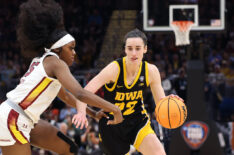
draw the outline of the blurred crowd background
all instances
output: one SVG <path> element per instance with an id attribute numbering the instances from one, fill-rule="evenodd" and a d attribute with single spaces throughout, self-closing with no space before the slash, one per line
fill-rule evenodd
<path id="1" fill-rule="evenodd" d="M 148 38 L 148 51 L 144 59 L 158 67 L 160 71 L 162 80 L 162 84 L 166 94 L 177 94 L 186 101 L 187 95 L 187 61 L 198 59 L 204 61 L 205 67 L 205 84 L 204 86 L 205 98 L 211 119 L 217 122 L 217 126 L 226 136 L 227 145 L 224 149 L 225 154 L 231 154 L 232 121 L 234 120 L 234 37 L 234 21 L 233 8 L 234 0 L 229 0 L 227 4 L 228 11 L 226 15 L 227 24 L 224 32 L 216 33 L 191 34 L 191 46 L 187 48 L 179 48 L 175 46 L 175 41 L 173 33 L 164 34 L 146 33 Z M 64 10 L 66 29 L 76 38 L 77 44 L 76 50 L 77 54 L 77 60 L 70 69 L 83 86 L 102 68 L 96 68 L 96 59 L 100 56 L 102 44 L 107 44 L 104 40 L 110 18 L 115 6 L 111 0 L 84 0 L 70 0 L 69 3 L 64 0 L 58 0 Z M 0 103 L 6 99 L 6 93 L 14 88 L 18 83 L 20 78 L 27 70 L 31 59 L 27 58 L 27 54 L 22 54 L 16 37 L 17 16 L 19 5 L 24 1 L 14 0 L 1 0 L 0 5 Z M 102 153 L 98 145 L 99 141 L 98 134 L 98 125 L 96 120 L 89 118 L 89 128 L 81 130 L 74 127 L 71 122 L 72 116 L 76 113 L 76 109 L 67 106 L 57 98 L 51 106 L 41 117 L 47 120 L 56 126 L 67 135 L 74 139 L 80 147 L 79 155 L 98 155 Z M 160 135 L 158 128 L 159 128 L 153 114 L 155 106 L 150 91 L 146 91 L 145 103 L 152 120 L 152 125 L 158 135 Z M 141 4 L 135 6 L 137 10 L 137 18 L 135 22 L 136 27 L 142 30 L 142 19 Z M 173 130 L 169 130 L 163 129 L 165 138 L 161 139 L 164 143 L 166 148 L 168 147 Z M 32 147 L 33 155 L 46 154 L 53 154 L 53 153 Z M 123 55 L 123 49 L 119 49 L 119 55 L 115 55 L 112 60 Z M 101 88 L 97 94 L 101 96 L 104 94 Z M 139 154 L 133 150 L 134 154 Z"/>

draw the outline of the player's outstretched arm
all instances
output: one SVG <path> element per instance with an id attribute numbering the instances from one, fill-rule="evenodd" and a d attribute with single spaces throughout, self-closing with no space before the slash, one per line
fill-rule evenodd
<path id="1" fill-rule="evenodd" d="M 88 123 L 88 121 L 86 115 L 86 104 L 85 104 L 82 102 L 78 102 L 76 98 L 70 93 L 71 92 L 66 91 L 62 86 L 58 94 L 58 96 L 63 102 L 77 109 L 77 121 L 80 123 L 77 123 L 77 128 L 80 127 L 80 129 L 83 129 L 84 125 L 87 129 Z M 82 106 L 79 105 L 83 104 L 82 105 Z"/>
<path id="2" fill-rule="evenodd" d="M 93 106 L 104 109 L 105 111 L 109 112 L 113 112 L 115 115 L 115 120 L 111 122 L 111 124 L 115 124 L 119 123 L 123 121 L 123 116 L 122 118 L 121 110 L 116 106 L 106 101 L 94 94 L 82 88 L 80 85 L 70 72 L 69 68 L 68 67 L 65 63 L 65 62 L 52 56 L 47 58 L 47 63 L 50 63 L 50 65 L 47 65 L 51 67 L 52 75 L 53 75 L 59 80 L 63 87 L 73 94 L 77 99 L 90 105 Z"/>
<path id="3" fill-rule="evenodd" d="M 58 95 L 59 98 L 65 103 L 71 106 L 72 107 L 77 108 L 77 114 L 74 115 L 72 121 L 76 126 L 76 128 L 80 127 L 80 129 L 84 129 L 82 128 L 85 127 L 87 128 L 88 124 L 88 121 L 86 115 L 86 111 L 88 115 L 97 120 L 98 120 L 102 117 L 107 117 L 107 116 L 104 112 L 100 111 L 96 112 L 98 111 L 92 110 L 92 109 L 88 107 L 86 109 L 86 105 L 86 104 L 80 101 L 77 100 L 71 93 L 67 91 L 62 87 L 59 92 Z M 84 109 L 80 109 L 80 105 L 82 105 L 82 107 L 85 107 Z M 84 106 L 83 105 L 84 104 Z"/>
<path id="4" fill-rule="evenodd" d="M 119 72 L 119 68 L 117 63 L 113 62 L 108 65 L 98 74 L 86 85 L 85 89 L 93 93 L 94 93 L 104 85 L 107 83 L 113 82 L 115 81 L 117 77 Z M 102 117 L 107 117 L 102 110 L 96 113 L 93 112 L 93 115 L 91 109 L 90 109 L 86 112 L 90 111 L 89 112 L 91 115 L 91 117 L 95 117 L 94 118 L 99 120 Z M 75 123 L 77 119 L 78 119 L 76 114 L 73 118 L 73 120 Z M 111 120 L 109 120 L 108 123 L 109 124 L 111 122 Z M 116 72 L 113 72 L 114 71 Z M 105 109 L 104 110 L 105 112 Z"/>

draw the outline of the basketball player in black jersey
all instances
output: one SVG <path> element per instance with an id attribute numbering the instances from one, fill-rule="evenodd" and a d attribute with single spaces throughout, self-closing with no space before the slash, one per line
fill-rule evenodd
<path id="1" fill-rule="evenodd" d="M 145 61 L 142 61 L 144 55 L 147 51 L 147 39 L 144 33 L 137 29 L 135 29 L 127 33 L 124 39 L 126 56 L 112 62 L 108 65 L 96 76 L 88 83 L 85 89 L 95 93 L 102 86 L 104 90 L 104 98 L 112 103 L 115 103 L 121 110 L 125 120 L 120 124 L 111 126 L 107 124 L 108 119 L 103 117 L 99 120 L 100 141 L 100 145 L 105 154 L 110 155 L 123 155 L 128 153 L 131 145 L 132 145 L 140 152 L 144 155 L 165 155 L 164 149 L 151 127 L 149 118 L 143 102 L 143 92 L 146 87 L 150 86 L 155 102 L 156 104 L 160 99 L 165 97 L 164 91 L 161 85 L 161 80 L 159 72 L 156 66 Z M 109 119 L 113 119 L 112 113 L 108 113 Z M 174 95 L 170 95 L 174 97 L 182 99 Z M 72 120 L 76 120 L 76 116 L 74 116 Z"/>

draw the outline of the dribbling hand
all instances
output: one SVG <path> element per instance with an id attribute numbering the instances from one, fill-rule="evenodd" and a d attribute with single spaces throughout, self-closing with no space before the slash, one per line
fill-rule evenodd
<path id="1" fill-rule="evenodd" d="M 175 98 L 183 102 L 185 101 L 177 95 L 171 94 L 169 95 L 162 98 L 161 97 L 159 101 L 163 99 L 164 98 L 168 97 L 173 98 Z"/>
<path id="2" fill-rule="evenodd" d="M 183 102 L 185 101 L 177 95 L 171 94 L 168 96 L 167 97 L 175 98 Z"/>

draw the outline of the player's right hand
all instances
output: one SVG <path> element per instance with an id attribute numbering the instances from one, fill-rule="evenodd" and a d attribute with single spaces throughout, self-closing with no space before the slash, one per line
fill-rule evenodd
<path id="1" fill-rule="evenodd" d="M 102 109 L 100 110 L 99 111 L 95 113 L 95 119 L 98 121 L 103 117 L 107 118 L 108 120 L 109 118 L 105 113 L 103 109 Z"/>
<path id="2" fill-rule="evenodd" d="M 113 120 L 109 120 L 107 123 L 107 125 L 112 125 L 121 123 L 123 120 L 123 118 L 121 110 L 120 111 L 119 107 L 116 106 L 116 108 L 117 108 L 115 112 L 113 112 L 114 118 Z"/>

